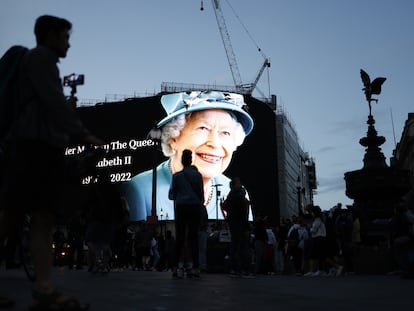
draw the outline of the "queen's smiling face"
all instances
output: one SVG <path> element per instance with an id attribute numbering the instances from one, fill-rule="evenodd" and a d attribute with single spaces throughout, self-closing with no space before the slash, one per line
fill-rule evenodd
<path id="1" fill-rule="evenodd" d="M 237 149 L 236 136 L 237 123 L 227 111 L 219 109 L 210 109 L 200 111 L 192 112 L 187 121 L 179 136 L 171 141 L 172 148 L 176 151 L 171 160 L 174 172 L 182 168 L 181 161 L 181 157 L 183 149 L 190 149 L 193 153 L 193 163 L 198 169 L 202 175 L 205 181 L 221 174 L 227 169 L 232 159 L 233 153 Z"/>

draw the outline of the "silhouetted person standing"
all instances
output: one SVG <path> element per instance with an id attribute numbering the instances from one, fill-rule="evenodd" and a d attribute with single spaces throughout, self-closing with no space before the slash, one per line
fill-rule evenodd
<path id="1" fill-rule="evenodd" d="M 86 225 L 86 216 L 84 215 L 84 211 L 80 210 L 76 211 L 75 215 L 68 220 L 67 225 L 67 229 L 68 235 L 67 239 L 70 246 L 68 252 L 68 266 L 70 270 L 74 268 L 78 269 L 82 269 L 84 264 L 84 248 Z"/>
<path id="2" fill-rule="evenodd" d="M 105 169 L 100 171 L 97 182 L 91 186 L 89 199 L 87 203 L 89 211 L 87 218 L 85 240 L 88 246 L 88 263 L 90 272 L 101 272 L 106 273 L 110 271 L 110 261 L 112 257 L 111 243 L 112 243 L 117 229 L 120 225 L 122 218 L 123 202 L 119 193 L 116 187 L 111 181 L 109 172 Z"/>
<path id="3" fill-rule="evenodd" d="M 187 267 L 190 271 L 188 276 L 199 276 L 199 253 L 198 236 L 202 210 L 204 202 L 204 193 L 202 176 L 196 167 L 192 165 L 192 150 L 185 149 L 182 154 L 181 162 L 184 168 L 173 175 L 169 193 L 169 199 L 174 200 L 175 218 L 176 242 L 173 277 L 182 278 L 184 273 L 184 264 L 186 249 L 188 250 Z"/>
<path id="4" fill-rule="evenodd" d="M 239 177 L 234 177 L 230 183 L 230 191 L 222 205 L 222 207 L 225 211 L 227 215 L 227 220 L 231 236 L 230 249 L 230 254 L 231 270 L 237 274 L 248 274 L 250 269 L 249 240 L 250 230 L 249 232 L 250 227 L 248 219 L 250 202 L 246 197 L 246 191 L 242 186 Z"/>
<path id="5" fill-rule="evenodd" d="M 32 290 L 33 302 L 29 310 L 44 310 L 64 308 L 74 310 L 85 310 L 89 307 L 80 303 L 75 299 L 65 297 L 55 287 L 52 281 L 52 254 L 50 250 L 52 239 L 52 232 L 60 206 L 62 191 L 65 185 L 64 176 L 65 159 L 63 150 L 72 142 L 98 145 L 103 143 L 85 128 L 76 113 L 76 98 L 72 97 L 68 101 L 64 94 L 57 64 L 60 58 L 65 58 L 70 45 L 69 41 L 72 25 L 68 20 L 48 15 L 38 17 L 34 29 L 37 45 L 26 54 L 20 67 L 18 85 L 18 106 L 19 114 L 7 136 L 5 184 L 5 211 L 4 218 L 0 220 L 0 241 L 4 240 L 8 228 L 14 228 L 24 213 L 31 213 L 30 245 L 32 257 L 34 261 L 36 278 Z"/>

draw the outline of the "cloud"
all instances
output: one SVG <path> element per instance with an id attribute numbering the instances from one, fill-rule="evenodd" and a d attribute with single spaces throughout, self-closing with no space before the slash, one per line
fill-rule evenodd
<path id="1" fill-rule="evenodd" d="M 345 184 L 344 175 L 336 175 L 338 176 L 325 177 L 321 177 L 318 181 L 319 185 L 318 186 L 318 194 L 322 194 L 332 192 L 339 191 L 343 191 L 345 187 Z"/>

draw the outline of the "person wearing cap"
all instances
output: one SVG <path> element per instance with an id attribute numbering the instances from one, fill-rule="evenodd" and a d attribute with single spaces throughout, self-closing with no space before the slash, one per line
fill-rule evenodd
<path id="1" fill-rule="evenodd" d="M 174 220 L 174 209 L 173 202 L 167 198 L 173 174 L 178 171 L 182 170 L 181 155 L 183 150 L 188 149 L 193 152 L 193 163 L 198 169 L 203 177 L 204 192 L 205 196 L 204 204 L 207 210 L 209 219 L 224 219 L 220 206 L 220 202 L 229 191 L 230 178 L 223 174 L 231 162 L 235 151 L 243 143 L 246 136 L 252 131 L 254 124 L 252 118 L 244 109 L 245 105 L 243 96 L 238 94 L 214 91 L 195 91 L 162 95 L 161 103 L 167 115 L 157 124 L 157 128 L 161 129 L 161 145 L 163 153 L 168 159 L 156 168 L 157 177 L 156 210 L 158 216 L 161 209 L 170 220 Z M 151 215 L 152 205 L 152 170 L 148 170 L 135 176 L 125 184 L 123 191 L 129 206 L 131 221 L 144 220 Z M 254 220 L 250 209 L 249 220 Z"/>

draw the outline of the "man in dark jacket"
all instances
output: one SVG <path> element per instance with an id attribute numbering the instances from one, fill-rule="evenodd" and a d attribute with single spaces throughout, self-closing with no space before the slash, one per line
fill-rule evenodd
<path id="1" fill-rule="evenodd" d="M 202 210 L 204 202 L 204 192 L 202 176 L 196 167 L 192 165 L 192 150 L 184 149 L 182 156 L 182 161 L 183 169 L 174 174 L 169 192 L 169 199 L 174 200 L 176 238 L 175 261 L 173 272 L 173 277 L 183 278 L 185 245 L 188 245 L 188 255 L 191 257 L 187 260 L 189 272 L 188 276 L 199 276 L 199 253 L 198 236 Z"/>
<path id="2" fill-rule="evenodd" d="M 227 216 L 227 220 L 229 227 L 231 236 L 230 247 L 230 254 L 231 272 L 238 274 L 248 274 L 250 269 L 249 242 L 249 223 L 248 219 L 250 202 L 246 197 L 246 191 L 242 186 L 240 179 L 238 177 L 234 177 L 230 183 L 230 191 L 225 201 L 223 202 L 222 207 L 224 212 Z"/>
<path id="3" fill-rule="evenodd" d="M 57 64 L 60 58 L 65 58 L 70 45 L 69 41 L 72 24 L 65 19 L 53 16 L 43 15 L 36 20 L 34 30 L 37 46 L 28 51 L 22 61 L 19 73 L 17 108 L 20 114 L 12 125 L 7 137 L 6 159 L 4 176 L 5 198 L 4 204 L 5 208 L 4 218 L 0 220 L 0 243 L 7 233 L 7 227 L 12 228 L 24 213 L 30 213 L 31 218 L 30 241 L 31 254 L 34 261 L 36 278 L 32 289 L 33 303 L 30 310 L 46 310 L 64 307 L 79 310 L 86 310 L 88 306 L 81 304 L 76 300 L 63 297 L 56 289 L 52 280 L 52 264 L 53 260 L 50 249 L 52 234 L 56 216 L 59 211 L 59 205 L 62 201 L 62 190 L 65 186 L 64 173 L 65 164 L 64 151 L 72 142 L 99 145 L 103 142 L 91 134 L 85 127 L 76 113 L 76 97 L 71 97 L 69 101 L 64 94 Z"/>

